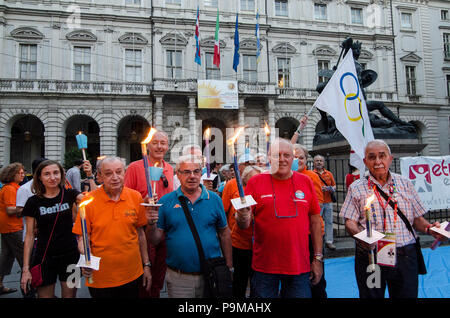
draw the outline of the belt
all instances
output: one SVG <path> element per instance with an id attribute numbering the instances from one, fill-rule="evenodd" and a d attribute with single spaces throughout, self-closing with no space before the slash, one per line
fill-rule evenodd
<path id="1" fill-rule="evenodd" d="M 179 274 L 183 274 L 187 275 L 198 276 L 203 274 L 200 272 L 185 272 L 181 270 L 174 268 L 170 266 L 167 266 L 169 269 Z"/>

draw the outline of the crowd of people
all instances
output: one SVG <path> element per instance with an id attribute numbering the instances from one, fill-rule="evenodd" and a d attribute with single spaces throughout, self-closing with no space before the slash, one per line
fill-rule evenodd
<path id="1" fill-rule="evenodd" d="M 32 161 L 33 179 L 21 186 L 24 176 L 24 166 L 19 163 L 10 164 L 0 171 L 0 223 L 1 243 L 0 266 L 0 294 L 18 291 L 3 285 L 3 277 L 10 274 L 15 259 L 22 270 L 20 288 L 24 295 L 36 292 L 38 298 L 54 298 L 57 279 L 61 285 L 61 298 L 76 298 L 77 288 L 68 283 L 68 266 L 77 263 L 84 250 L 82 235 L 82 222 L 77 204 L 88 197 L 95 199 L 84 208 L 91 255 L 100 258 L 100 269 L 81 268 L 92 298 L 158 298 L 166 281 L 168 297 L 185 298 L 204 297 L 205 283 L 196 244 L 183 211 L 190 213 L 197 229 L 206 259 L 224 256 L 229 269 L 233 274 L 233 295 L 236 299 L 286 297 L 327 298 L 323 253 L 325 248 L 333 250 L 333 205 L 336 183 L 332 173 L 325 169 L 324 157 L 318 155 L 313 158 L 314 170 L 307 169 L 308 149 L 295 141 L 277 138 L 271 142 L 267 155 L 246 153 L 238 159 L 238 172 L 233 165 L 211 164 L 211 172 L 218 176 L 213 180 L 204 177 L 205 162 L 201 147 L 194 145 L 184 147 L 174 169 L 164 158 L 169 148 L 169 137 L 162 131 L 158 131 L 147 145 L 149 166 L 160 166 L 163 170 L 160 180 L 152 182 L 152 200 L 159 205 L 151 205 L 147 186 L 144 159 L 127 164 L 119 157 L 108 157 L 97 160 L 94 170 L 89 161 L 78 161 L 66 174 L 60 163 L 42 158 Z M 352 235 L 361 232 L 366 226 L 364 207 L 367 196 L 376 191 L 389 192 L 389 200 L 396 202 L 415 230 L 445 241 L 445 237 L 429 229 L 441 225 L 437 222 L 430 224 L 423 216 L 426 211 L 410 182 L 389 170 L 392 158 L 389 146 L 380 139 L 367 144 L 364 161 L 369 171 L 366 177 L 359 179 L 354 171 L 347 179 L 348 194 L 340 212 L 345 221 L 347 231 Z M 368 254 L 377 247 L 356 239 L 355 272 L 361 297 L 383 297 L 386 285 L 392 297 L 418 297 L 418 276 L 414 234 L 407 231 L 407 225 L 397 218 L 397 208 L 393 209 L 380 198 L 374 204 L 374 230 L 391 234 L 397 247 L 397 260 L 393 267 L 381 266 L 383 284 L 377 288 L 366 287 Z M 240 197 L 239 185 L 234 175 L 239 172 L 246 195 L 251 195 L 257 205 L 236 210 L 230 200 Z M 41 264 L 43 282 L 33 291 L 31 269 Z M 81 185 L 80 171 L 86 174 L 86 190 Z"/>

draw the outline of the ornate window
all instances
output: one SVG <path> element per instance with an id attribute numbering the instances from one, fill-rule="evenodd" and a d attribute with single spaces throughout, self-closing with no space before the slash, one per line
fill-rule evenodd
<path id="1" fill-rule="evenodd" d="M 278 87 L 281 88 L 285 88 L 290 87 L 290 58 L 277 58 L 278 81 Z"/>
<path id="2" fill-rule="evenodd" d="M 258 78 L 257 73 L 257 66 L 256 55 L 245 55 L 244 53 L 243 58 L 243 77 L 244 81 L 251 82 L 257 82 Z"/>
<path id="3" fill-rule="evenodd" d="M 79 81 L 91 81 L 90 73 L 91 75 L 91 47 L 86 47 L 74 46 L 74 54 L 73 58 L 74 66 L 74 80 Z"/>
<path id="4" fill-rule="evenodd" d="M 19 69 L 20 73 L 19 74 L 19 78 L 24 79 L 36 79 L 37 75 L 37 44 L 20 44 L 19 49 Z"/>
<path id="5" fill-rule="evenodd" d="M 166 74 L 167 78 L 178 79 L 182 78 L 182 52 L 178 50 L 167 50 L 166 53 Z"/>
<path id="6" fill-rule="evenodd" d="M 128 82 L 142 82 L 142 49 L 125 49 L 125 80 Z"/>
<path id="7" fill-rule="evenodd" d="M 278 16 L 283 16 L 287 17 L 288 15 L 288 0 L 275 0 L 275 15 Z"/>

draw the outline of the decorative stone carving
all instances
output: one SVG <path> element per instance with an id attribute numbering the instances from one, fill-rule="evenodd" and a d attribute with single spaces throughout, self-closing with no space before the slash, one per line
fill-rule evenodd
<path id="1" fill-rule="evenodd" d="M 168 33 L 160 39 L 160 43 L 164 46 L 173 46 L 178 45 L 176 46 L 181 46 L 185 47 L 187 45 L 188 41 L 184 36 L 178 33 Z"/>
<path id="2" fill-rule="evenodd" d="M 29 27 L 23 27 L 15 29 L 11 32 L 11 36 L 18 39 L 30 39 L 41 40 L 45 37 L 44 36 L 41 32 L 33 28 Z"/>
<path id="3" fill-rule="evenodd" d="M 125 33 L 125 34 L 120 37 L 119 37 L 118 41 L 122 44 L 145 45 L 148 43 L 148 40 L 143 36 L 139 33 Z"/>
<path id="4" fill-rule="evenodd" d="M 69 41 L 78 41 L 91 42 L 95 42 L 97 41 L 97 37 L 91 32 L 86 30 L 75 30 L 77 31 L 73 31 L 67 34 L 66 37 Z"/>
<path id="5" fill-rule="evenodd" d="M 204 48 L 213 48 L 215 44 L 215 40 L 214 37 L 210 37 L 200 40 L 200 46 Z M 219 39 L 220 47 L 220 49 L 222 49 L 226 47 L 226 45 L 225 41 Z"/>
<path id="6" fill-rule="evenodd" d="M 285 54 L 295 54 L 297 51 L 295 47 L 290 44 L 286 42 L 282 43 L 281 43 L 272 48 L 272 52 L 274 53 Z"/>
<path id="7" fill-rule="evenodd" d="M 334 56 L 338 53 L 335 50 L 328 46 L 320 45 L 322 46 L 319 46 L 315 49 L 313 50 L 313 54 L 316 56 Z"/>
<path id="8" fill-rule="evenodd" d="M 423 59 L 414 53 L 410 53 L 400 58 L 401 61 L 405 62 L 418 63 Z"/>

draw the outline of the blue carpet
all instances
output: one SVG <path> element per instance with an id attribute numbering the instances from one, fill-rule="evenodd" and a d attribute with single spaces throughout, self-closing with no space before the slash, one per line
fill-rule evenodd
<path id="1" fill-rule="evenodd" d="M 438 248 L 434 251 L 428 248 L 422 250 L 427 268 L 428 273 L 425 275 L 419 275 L 419 298 L 450 298 L 450 246 L 444 246 Z M 344 257 L 344 258 L 325 259 L 325 276 L 327 283 L 327 293 L 329 298 L 358 298 L 359 296 L 354 270 L 354 257 Z M 388 297 L 387 287 L 386 289 L 386 297 Z"/>

